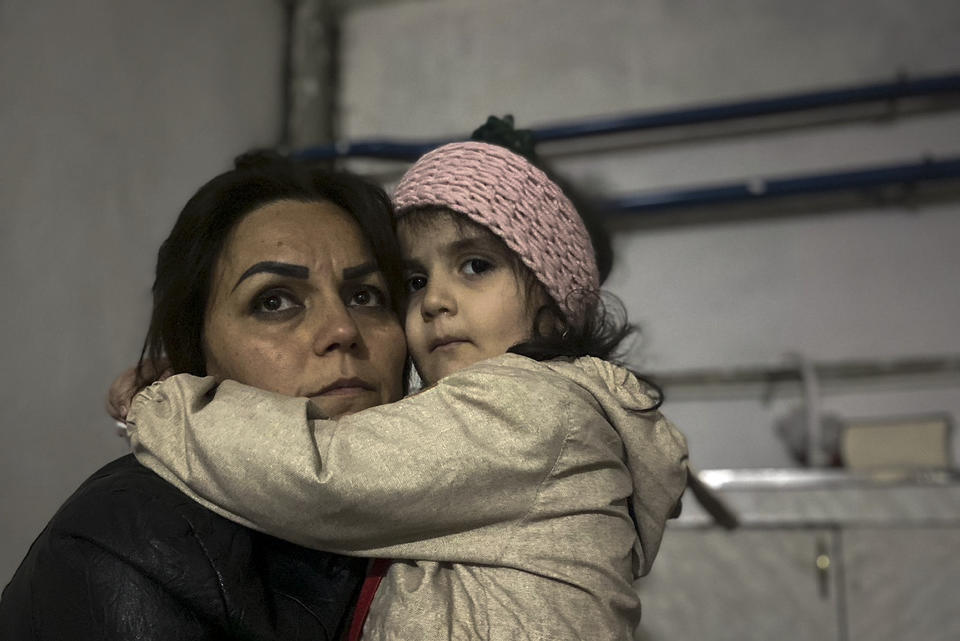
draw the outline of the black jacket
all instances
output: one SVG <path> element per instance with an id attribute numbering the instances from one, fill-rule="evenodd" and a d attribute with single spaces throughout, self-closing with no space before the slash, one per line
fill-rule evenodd
<path id="1" fill-rule="evenodd" d="M 322 641 L 338 639 L 364 574 L 365 561 L 303 548 L 232 523 L 192 501 L 128 455 L 106 465 L 81 485 L 40 534 L 0 599 L 0 637 L 3 641 L 42 640 L 86 640 L 189 641 L 229 639 Z"/>

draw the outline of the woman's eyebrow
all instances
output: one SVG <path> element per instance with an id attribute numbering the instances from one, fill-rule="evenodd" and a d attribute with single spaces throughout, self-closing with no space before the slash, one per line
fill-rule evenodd
<path id="1" fill-rule="evenodd" d="M 309 268 L 305 266 L 280 262 L 270 261 L 261 261 L 248 268 L 239 278 L 233 289 L 235 290 L 243 280 L 257 273 L 270 273 L 304 280 L 309 278 Z"/>
<path id="2" fill-rule="evenodd" d="M 379 267 L 375 262 L 371 261 L 355 266 L 348 267 L 343 269 L 342 274 L 343 280 L 354 280 L 362 278 L 372 273 L 381 271 Z"/>

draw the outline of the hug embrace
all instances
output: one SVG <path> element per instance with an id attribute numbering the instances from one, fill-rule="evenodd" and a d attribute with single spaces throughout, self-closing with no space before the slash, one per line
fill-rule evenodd
<path id="1" fill-rule="evenodd" d="M 547 173 L 510 123 L 493 119 L 468 142 L 447 144 L 424 155 L 403 176 L 390 202 L 380 188 L 354 177 L 268 154 L 244 155 L 235 168 L 211 180 L 189 201 L 159 252 L 152 315 L 135 387 L 142 390 L 124 410 L 134 453 L 99 470 L 68 500 L 36 541 L 0 600 L 0 632 L 4 639 L 106 639 L 631 640 L 641 612 L 633 581 L 650 570 L 668 518 L 676 514 L 688 475 L 686 440 L 660 412 L 658 389 L 611 360 L 633 328 L 605 305 L 599 288 L 611 265 L 610 241 L 576 198 Z M 406 390 L 411 362 L 424 387 Z"/>

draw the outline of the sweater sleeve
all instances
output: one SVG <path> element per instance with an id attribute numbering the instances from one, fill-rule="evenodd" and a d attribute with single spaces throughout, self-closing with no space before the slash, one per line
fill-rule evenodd
<path id="1" fill-rule="evenodd" d="M 236 522 L 309 547 L 354 555 L 453 561 L 486 559 L 496 562 L 497 535 L 503 535 L 502 524 L 523 518 L 531 509 L 540 488 L 560 454 L 570 424 L 570 389 L 526 369 L 482 364 L 448 377 L 428 390 L 397 403 L 376 407 L 334 421 L 316 417 L 308 399 L 286 397 L 231 382 L 180 375 L 145 390 L 133 403 L 129 417 L 132 442 L 138 459 L 200 503 Z M 463 549 L 465 531 L 471 531 L 470 550 Z"/>

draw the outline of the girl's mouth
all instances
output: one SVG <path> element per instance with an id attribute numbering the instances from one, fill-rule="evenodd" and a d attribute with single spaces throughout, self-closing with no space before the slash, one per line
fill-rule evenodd
<path id="1" fill-rule="evenodd" d="M 471 342 L 467 339 L 458 337 L 440 337 L 430 342 L 429 347 L 430 352 L 439 351 L 446 351 L 455 349 L 458 347 Z"/>

